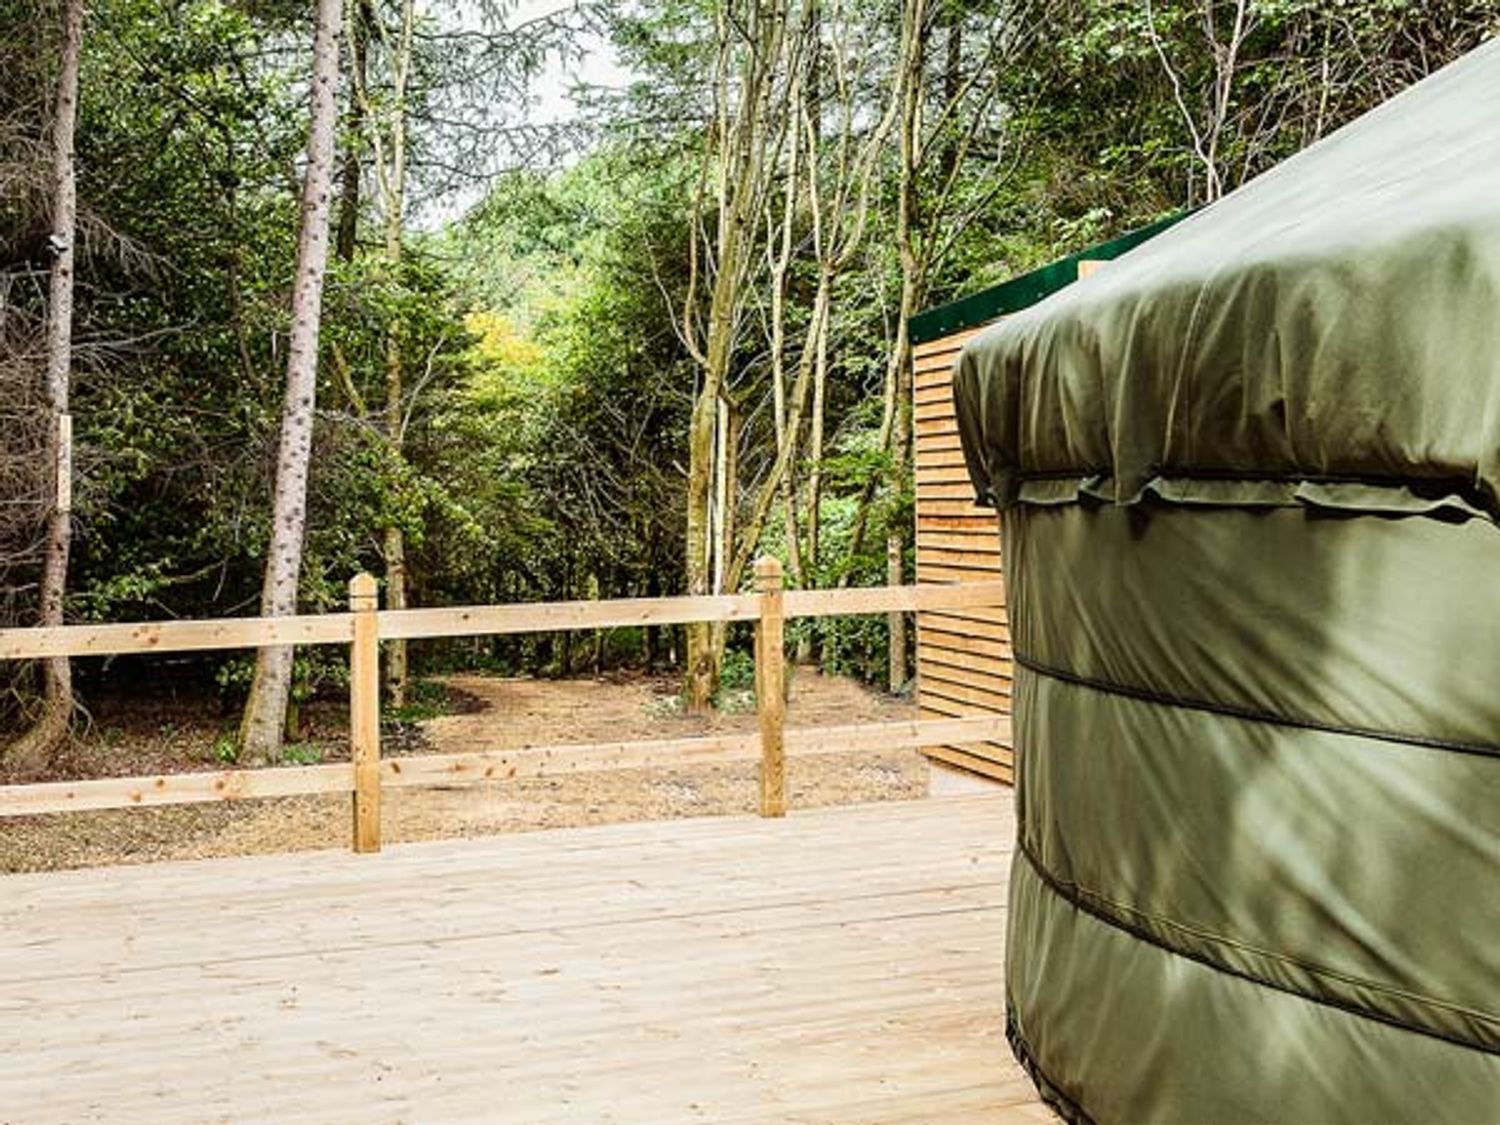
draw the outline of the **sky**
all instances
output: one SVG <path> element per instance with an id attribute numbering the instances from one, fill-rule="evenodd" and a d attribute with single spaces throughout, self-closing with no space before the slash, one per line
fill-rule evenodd
<path id="1" fill-rule="evenodd" d="M 621 63 L 606 36 L 595 34 L 582 38 L 577 56 L 569 59 L 549 58 L 542 73 L 535 79 L 528 94 L 531 102 L 523 116 L 531 123 L 541 125 L 563 124 L 577 117 L 577 109 L 570 92 L 581 83 L 601 88 L 627 85 L 632 75 Z M 475 186 L 428 200 L 418 206 L 412 220 L 421 229 L 434 230 L 457 220 L 487 193 L 484 185 Z M 573 0 L 520 0 L 511 4 L 505 24 L 512 27 L 573 7 Z M 465 29 L 479 29 L 485 26 L 475 0 L 459 0 L 452 4 L 434 5 L 432 10 L 440 13 L 439 22 Z"/>
<path id="2" fill-rule="evenodd" d="M 534 91 L 538 120 L 550 123 L 572 118 L 574 109 L 568 91 L 581 80 L 593 85 L 613 86 L 623 85 L 630 76 L 621 65 L 610 43 L 603 36 L 589 36 L 582 44 L 583 58 L 565 63 L 553 59 Z M 573 7 L 571 0 L 522 0 L 517 4 L 511 23 L 518 24 Z"/>

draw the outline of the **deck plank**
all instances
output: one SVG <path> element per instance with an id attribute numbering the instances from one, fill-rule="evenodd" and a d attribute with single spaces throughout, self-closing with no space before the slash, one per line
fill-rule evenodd
<path id="1" fill-rule="evenodd" d="M 806 1125 L 1049 1121 L 1004 1045 L 1002 973 L 1005 903 L 1013 823 L 1009 792 L 800 813 L 778 822 L 739 818 L 636 824 L 393 847 L 379 857 L 312 853 L 0 878 L 0 1122 L 461 1121 L 544 1123 L 785 1122 Z"/>

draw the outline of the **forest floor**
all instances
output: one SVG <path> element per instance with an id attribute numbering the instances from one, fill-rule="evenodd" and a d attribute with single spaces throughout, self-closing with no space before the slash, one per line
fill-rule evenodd
<path id="1" fill-rule="evenodd" d="M 551 779 L 528 779 L 462 787 L 387 790 L 383 796 L 384 836 L 390 842 L 487 835 L 569 826 L 745 813 L 756 807 L 758 765 L 747 763 L 584 772 Z M 535 745 L 681 737 L 756 729 L 753 710 L 693 717 L 675 707 L 678 679 L 625 672 L 591 679 L 551 680 L 463 675 L 442 678 L 447 713 L 387 732 L 390 753 L 445 753 Z M 349 798 L 332 796 L 67 814 L 0 820 L 0 873 L 341 847 L 348 846 Z M 61 765 L 62 777 L 101 777 L 226 768 L 218 758 L 226 720 L 206 713 L 201 698 L 101 701 L 90 731 Z M 926 794 L 927 767 L 915 750 L 799 756 L 788 762 L 788 803 L 796 808 L 915 798 Z M 803 668 L 792 679 L 788 725 L 810 727 L 912 719 L 916 711 L 911 701 L 871 691 L 856 682 Z M 343 705 L 329 702 L 307 708 L 308 740 L 294 749 L 299 760 L 335 761 L 347 757 Z"/>

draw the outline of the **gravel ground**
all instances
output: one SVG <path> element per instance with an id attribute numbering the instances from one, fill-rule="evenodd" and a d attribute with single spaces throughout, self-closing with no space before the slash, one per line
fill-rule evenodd
<path id="1" fill-rule="evenodd" d="M 755 809 L 758 772 L 753 762 L 720 765 L 586 772 L 553 779 L 531 779 L 465 787 L 389 790 L 384 793 L 384 836 L 390 842 L 487 835 L 570 826 L 743 813 Z M 349 799 L 341 795 L 242 803 L 68 814 L 0 821 L 0 871 L 15 872 L 348 846 Z M 755 728 L 754 714 L 681 715 L 672 707 L 676 681 L 636 675 L 564 681 L 459 676 L 444 682 L 464 704 L 462 711 L 422 723 L 410 746 L 437 753 L 555 743 L 678 737 Z M 915 750 L 800 757 L 789 761 L 788 792 L 792 808 L 916 798 L 927 792 L 927 763 Z M 106 752 L 85 743 L 71 764 L 96 775 L 214 767 L 208 748 L 220 728 L 179 718 L 169 723 L 169 737 L 136 742 L 128 726 L 110 728 Z M 854 682 L 803 670 L 794 678 L 788 715 L 791 726 L 820 726 L 910 719 L 916 714 L 910 702 L 871 692 Z M 320 717 L 327 761 L 338 755 L 334 713 Z"/>

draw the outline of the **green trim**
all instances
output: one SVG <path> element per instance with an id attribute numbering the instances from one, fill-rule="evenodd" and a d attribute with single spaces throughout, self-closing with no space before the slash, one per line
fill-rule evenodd
<path id="1" fill-rule="evenodd" d="M 1078 263 L 1085 260 L 1108 261 L 1119 257 L 1175 225 L 1192 212 L 1180 212 L 1120 237 L 1061 259 L 1049 265 L 968 297 L 916 314 L 909 322 L 909 339 L 915 345 L 937 340 L 963 330 L 985 324 L 1003 315 L 1028 308 L 1078 280 Z"/>

